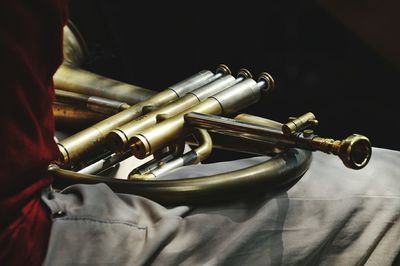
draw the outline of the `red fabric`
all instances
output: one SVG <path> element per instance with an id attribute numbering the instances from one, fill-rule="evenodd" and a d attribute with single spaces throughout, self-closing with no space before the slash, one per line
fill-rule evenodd
<path id="1" fill-rule="evenodd" d="M 54 133 L 54 123 L 51 106 L 54 95 L 52 76 L 62 61 L 62 28 L 67 18 L 67 3 L 63 0 L 37 0 L 33 1 L 23 0 L 1 0 L 0 6 L 0 155 L 0 265 L 40 265 L 46 252 L 50 225 L 47 211 L 40 201 L 40 190 L 50 184 L 52 180 L 46 173 L 47 165 L 57 157 L 58 149 L 53 139 Z"/>

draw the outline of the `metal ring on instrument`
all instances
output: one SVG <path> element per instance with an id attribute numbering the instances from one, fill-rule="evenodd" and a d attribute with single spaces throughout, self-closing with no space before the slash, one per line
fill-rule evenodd
<path id="1" fill-rule="evenodd" d="M 49 166 L 49 172 L 54 176 L 55 180 L 53 184 L 55 188 L 63 188 L 69 185 L 80 183 L 85 184 L 106 183 L 114 192 L 121 193 L 128 193 L 143 196 L 162 204 L 173 205 L 182 204 L 186 205 L 204 203 L 213 203 L 217 202 L 237 199 L 244 195 L 255 195 L 255 194 L 278 189 L 300 178 L 308 170 L 311 160 L 311 152 L 299 149 L 290 149 L 286 152 L 278 155 L 266 161 L 247 168 L 215 175 L 184 179 L 166 180 L 162 180 L 158 181 L 150 180 L 139 181 L 135 180 L 130 180 L 112 179 L 100 176 L 86 174 L 82 174 L 67 170 L 61 169 L 55 165 Z"/>

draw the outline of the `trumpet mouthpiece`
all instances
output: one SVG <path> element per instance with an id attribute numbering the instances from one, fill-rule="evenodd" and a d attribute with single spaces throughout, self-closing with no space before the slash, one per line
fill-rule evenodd
<path id="1" fill-rule="evenodd" d="M 372 151 L 371 144 L 368 138 L 362 135 L 354 134 L 342 140 L 337 140 L 326 138 L 316 137 L 312 138 L 312 145 L 313 149 L 336 155 L 341 159 L 346 167 L 353 169 L 360 169 L 366 166 L 370 159 Z"/>
<path id="2" fill-rule="evenodd" d="M 372 151 L 371 144 L 368 138 L 362 135 L 354 134 L 346 138 L 347 139 L 342 140 L 339 146 L 338 155 L 347 167 L 353 169 L 360 169 L 364 167 L 369 161 L 371 157 Z"/>

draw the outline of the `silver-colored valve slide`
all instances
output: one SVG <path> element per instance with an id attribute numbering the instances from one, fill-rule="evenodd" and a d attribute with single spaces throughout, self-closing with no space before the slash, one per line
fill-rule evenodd
<path id="1" fill-rule="evenodd" d="M 179 98 L 183 96 L 189 92 L 194 88 L 198 88 L 206 84 L 211 82 L 221 76 L 220 74 L 215 74 L 208 70 L 203 70 L 192 76 L 179 82 L 168 88 L 172 90 L 177 94 Z"/>
<path id="2" fill-rule="evenodd" d="M 176 91 L 182 93 L 191 91 L 221 76 L 221 73 L 213 74 L 210 70 L 205 70 L 191 76 L 183 81 L 176 84 L 154 95 L 146 100 L 136 104 L 127 109 L 116 114 L 92 126 L 69 137 L 59 142 L 60 155 L 57 164 L 65 166 L 73 161 L 78 161 L 81 156 L 88 153 L 96 148 L 100 142 L 104 141 L 107 134 L 117 127 L 121 126 L 142 115 L 142 109 L 146 106 L 162 106 L 172 101 L 178 100 L 180 96 Z"/>
<path id="3" fill-rule="evenodd" d="M 209 98 L 213 98 L 219 102 L 223 110 L 223 113 L 232 113 L 238 110 L 246 107 L 258 101 L 261 95 L 260 91 L 260 87 L 258 83 L 252 79 L 248 78 L 241 82 L 236 84 L 228 89 L 216 94 Z"/>
<path id="4" fill-rule="evenodd" d="M 188 93 L 189 94 L 191 94 L 195 96 L 200 100 L 198 101 L 202 101 L 215 94 L 231 86 L 237 82 L 235 78 L 231 75 L 226 75 L 216 80 Z"/>
<path id="5" fill-rule="evenodd" d="M 161 114 L 172 116 L 184 111 L 189 108 L 190 108 L 209 97 L 227 88 L 240 81 L 240 78 L 236 79 L 231 75 L 227 74 L 189 93 L 183 97 L 165 106 L 159 108 L 135 120 L 116 128 L 107 136 L 109 148 L 115 152 L 124 150 L 129 143 L 129 139 L 142 130 L 147 127 L 157 123 L 157 116 Z"/>

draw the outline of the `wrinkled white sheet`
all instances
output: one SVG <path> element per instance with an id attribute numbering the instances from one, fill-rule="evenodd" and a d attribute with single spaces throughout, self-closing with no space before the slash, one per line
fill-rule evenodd
<path id="1" fill-rule="evenodd" d="M 62 212 L 66 215 L 55 215 L 45 265 L 366 265 L 394 265 L 400 263 L 400 152 L 374 148 L 370 163 L 363 170 L 352 170 L 345 168 L 337 157 L 315 151 L 309 171 L 295 185 L 285 191 L 267 194 L 254 199 L 207 206 L 178 206 L 174 208 L 166 208 L 150 200 L 132 195 L 113 193 L 105 184 L 91 185 L 74 185 L 59 193 L 44 194 L 43 199 L 53 213 Z M 262 157 L 253 158 L 215 164 L 184 167 L 163 178 L 191 177 L 239 168 L 266 159 Z"/>

